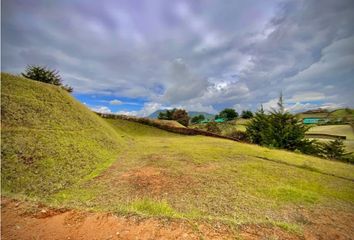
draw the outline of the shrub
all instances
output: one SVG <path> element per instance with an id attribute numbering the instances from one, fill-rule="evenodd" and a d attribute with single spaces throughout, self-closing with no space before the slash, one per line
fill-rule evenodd
<path id="1" fill-rule="evenodd" d="M 235 131 L 232 131 L 226 134 L 227 137 L 229 137 L 233 138 L 237 140 L 246 142 L 248 141 L 248 137 L 246 133 L 246 132 L 241 131 L 237 130 L 233 130 Z"/>
<path id="2" fill-rule="evenodd" d="M 24 73 L 21 73 L 21 75 L 29 79 L 59 86 L 65 90 L 69 92 L 73 92 L 73 88 L 67 85 L 62 85 L 62 80 L 59 74 L 59 71 L 55 70 L 51 70 L 46 67 L 35 65 L 28 65 L 26 68 Z"/>
<path id="3" fill-rule="evenodd" d="M 209 122 L 208 124 L 207 122 L 206 129 L 209 133 L 210 132 L 218 134 L 222 133 L 221 132 L 220 128 L 216 125 L 218 124 L 214 122 Z"/>

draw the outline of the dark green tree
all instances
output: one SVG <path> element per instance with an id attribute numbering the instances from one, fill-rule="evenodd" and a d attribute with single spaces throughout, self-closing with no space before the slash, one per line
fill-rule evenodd
<path id="1" fill-rule="evenodd" d="M 241 114 L 241 117 L 245 119 L 248 119 L 253 117 L 253 113 L 249 110 L 243 110 Z"/>
<path id="2" fill-rule="evenodd" d="M 25 70 L 21 75 L 29 79 L 59 86 L 69 92 L 73 92 L 73 88 L 67 85 L 63 85 L 62 80 L 59 74 L 59 71 L 55 70 L 47 69 L 49 68 L 37 65 L 28 65 Z"/>
<path id="3" fill-rule="evenodd" d="M 200 114 L 201 115 L 194 116 L 191 120 L 191 122 L 195 124 L 196 123 L 198 123 L 204 120 L 205 119 L 204 115 Z"/>
<path id="4" fill-rule="evenodd" d="M 175 108 L 171 110 L 167 110 L 165 111 L 159 112 L 158 119 L 167 120 L 173 120 L 172 115 L 173 117 L 173 113 L 177 110 Z"/>
<path id="5" fill-rule="evenodd" d="M 174 109 L 172 116 L 172 120 L 175 120 L 185 126 L 188 126 L 189 124 L 189 117 L 187 111 L 183 109 Z"/>
<path id="6" fill-rule="evenodd" d="M 236 109 L 226 108 L 219 113 L 219 118 L 223 118 L 227 120 L 232 120 L 238 117 L 238 113 L 234 110 Z"/>
<path id="7" fill-rule="evenodd" d="M 345 148 L 344 144 L 342 140 L 337 138 L 336 140 L 328 142 L 329 143 L 324 143 L 323 148 L 323 153 L 327 158 L 334 159 L 342 159 L 345 154 Z"/>
<path id="8" fill-rule="evenodd" d="M 309 129 L 301 123 L 295 116 L 285 110 L 282 93 L 279 98 L 278 104 L 278 108 L 271 111 L 269 115 L 264 114 L 264 111 L 258 112 L 247 127 L 246 131 L 249 136 L 249 139 L 254 143 L 262 145 L 291 150 L 295 150 L 297 149 L 301 151 L 302 146 L 308 142 L 305 139 L 305 132 Z"/>
<path id="9" fill-rule="evenodd" d="M 246 133 L 248 137 L 251 142 L 260 145 L 266 145 L 265 140 L 264 142 L 265 136 L 265 132 L 264 130 L 269 128 L 269 124 L 268 118 L 269 116 L 265 114 L 262 104 L 261 107 L 255 114 L 251 122 L 247 125 L 246 129 Z"/>

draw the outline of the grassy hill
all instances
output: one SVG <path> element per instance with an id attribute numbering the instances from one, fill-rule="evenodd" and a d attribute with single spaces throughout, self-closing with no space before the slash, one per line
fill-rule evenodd
<path id="1" fill-rule="evenodd" d="M 4 73 L 1 73 L 2 86 L 1 93 L 1 131 L 2 151 L 1 155 L 2 163 L 2 188 L 4 192 L 15 193 L 22 193 L 39 197 L 50 194 L 59 190 L 65 188 L 87 176 L 95 171 L 99 172 L 100 168 L 105 168 L 115 160 L 120 149 L 120 138 L 109 125 L 81 104 L 76 101 L 65 91 L 55 86 L 34 81 Z"/>
<path id="2" fill-rule="evenodd" d="M 330 211 L 334 214 L 347 213 L 354 213 L 354 166 L 340 162 L 330 161 L 295 153 L 256 146 L 212 137 L 179 135 L 134 122 L 118 119 L 102 119 L 77 102 L 67 93 L 55 87 L 2 73 L 2 186 L 7 195 L 30 196 L 52 206 L 106 211 L 125 216 L 130 215 L 183 219 L 190 221 L 206 221 L 217 224 L 221 223 L 236 226 L 244 224 L 266 224 L 279 227 L 287 231 L 302 234 L 303 227 L 310 221 L 314 220 L 311 215 L 313 211 L 321 213 Z"/>
<path id="3" fill-rule="evenodd" d="M 346 151 L 348 152 L 352 152 L 354 155 L 354 131 L 352 126 L 347 124 L 348 125 L 331 125 L 315 126 L 310 128 L 308 132 L 312 134 L 328 134 L 333 135 L 346 136 L 346 140 L 343 141 L 346 147 Z M 327 138 L 329 139 L 323 138 L 318 138 L 318 140 L 323 141 L 329 141 L 334 139 L 332 138 Z"/>
<path id="4" fill-rule="evenodd" d="M 344 118 L 348 121 L 354 121 L 354 109 L 344 108 L 346 109 L 338 109 L 328 112 L 309 113 L 306 112 L 297 114 L 297 115 L 300 119 L 307 118 L 324 118 L 332 120 L 344 119 Z"/>

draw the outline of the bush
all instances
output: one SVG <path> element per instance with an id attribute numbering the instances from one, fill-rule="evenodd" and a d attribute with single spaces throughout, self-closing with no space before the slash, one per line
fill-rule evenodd
<path id="1" fill-rule="evenodd" d="M 22 76 L 33 80 L 42 82 L 59 86 L 65 90 L 69 92 L 73 92 L 73 88 L 67 85 L 62 85 L 62 80 L 57 70 L 51 70 L 45 67 L 34 65 L 28 65 L 26 68 L 24 73 L 21 73 Z"/>
<path id="2" fill-rule="evenodd" d="M 233 130 L 235 131 L 232 131 L 226 134 L 227 137 L 230 137 L 240 141 L 247 142 L 248 142 L 248 137 L 246 133 L 246 132 L 241 131 L 237 130 Z"/>
<path id="3" fill-rule="evenodd" d="M 208 124 L 207 122 L 206 129 L 209 133 L 210 132 L 218 134 L 222 133 L 221 132 L 220 128 L 216 125 L 218 124 L 214 122 L 209 122 Z"/>

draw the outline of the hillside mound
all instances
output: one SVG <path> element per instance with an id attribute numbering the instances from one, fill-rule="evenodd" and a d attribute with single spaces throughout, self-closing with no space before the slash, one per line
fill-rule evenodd
<path id="1" fill-rule="evenodd" d="M 120 146 L 120 140 L 116 133 L 105 121 L 78 102 L 65 91 L 55 86 L 4 73 L 2 73 L 1 106 L 1 132 L 2 150 L 1 154 L 2 164 L 2 188 L 5 193 L 24 193 L 30 196 L 41 196 L 48 195 L 68 186 L 85 177 L 93 176 L 106 167 L 116 159 Z"/>

